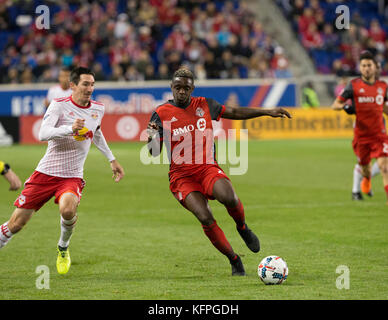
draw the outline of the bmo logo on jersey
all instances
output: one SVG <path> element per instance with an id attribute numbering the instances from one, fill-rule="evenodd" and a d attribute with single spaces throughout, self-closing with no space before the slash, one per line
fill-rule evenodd
<path id="1" fill-rule="evenodd" d="M 193 124 L 189 124 L 189 125 L 183 127 L 172 129 L 173 136 L 181 135 L 186 133 L 191 132 L 195 130 L 195 126 Z M 204 131 L 206 128 L 206 120 L 203 118 L 201 118 L 197 120 L 196 126 L 199 131 Z"/>
<path id="2" fill-rule="evenodd" d="M 369 96 L 362 96 L 358 97 L 358 103 L 375 103 L 379 105 L 382 105 L 384 102 L 384 97 L 381 95 L 377 95 L 376 98 Z"/>
<path id="3" fill-rule="evenodd" d="M 173 136 L 175 136 L 183 134 L 194 131 L 195 128 L 194 125 L 190 124 L 189 125 L 179 128 L 174 129 L 172 130 L 173 134 Z"/>

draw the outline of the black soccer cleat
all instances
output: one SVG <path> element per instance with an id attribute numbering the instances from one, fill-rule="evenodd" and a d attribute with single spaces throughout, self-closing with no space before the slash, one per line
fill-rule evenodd
<path id="1" fill-rule="evenodd" d="M 362 196 L 361 192 L 352 192 L 352 200 L 360 201 L 363 200 L 363 196 Z"/>
<path id="2" fill-rule="evenodd" d="M 230 262 L 232 269 L 232 276 L 244 276 L 246 275 L 245 270 L 241 259 L 237 254 L 236 257 L 234 260 L 230 260 Z"/>
<path id="3" fill-rule="evenodd" d="M 246 244 L 249 249 L 253 252 L 256 253 L 260 251 L 260 243 L 258 237 L 254 234 L 252 230 L 248 228 L 247 224 L 245 224 L 245 229 L 241 230 L 238 227 L 237 230 L 238 232 Z"/>
<path id="4" fill-rule="evenodd" d="M 370 197 L 373 197 L 374 193 L 373 193 L 372 189 L 366 194 Z"/>

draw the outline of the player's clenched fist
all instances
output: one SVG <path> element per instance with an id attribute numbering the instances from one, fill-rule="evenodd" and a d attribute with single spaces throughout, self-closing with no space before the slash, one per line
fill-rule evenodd
<path id="1" fill-rule="evenodd" d="M 150 139 L 153 139 L 156 135 L 158 133 L 159 127 L 155 122 L 150 122 L 147 127 L 147 133 Z"/>
<path id="2" fill-rule="evenodd" d="M 76 132 L 84 127 L 85 121 L 84 119 L 76 119 L 73 124 L 72 127 L 73 133 L 77 133 Z"/>
<path id="3" fill-rule="evenodd" d="M 78 141 L 82 141 L 88 138 L 91 133 L 92 133 L 88 128 L 84 127 L 85 120 L 83 119 L 76 119 L 74 122 L 72 127 L 73 131 L 73 135 L 74 139 Z"/>

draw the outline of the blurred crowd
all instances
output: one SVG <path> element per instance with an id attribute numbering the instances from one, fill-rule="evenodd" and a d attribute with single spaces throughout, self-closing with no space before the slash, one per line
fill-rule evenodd
<path id="1" fill-rule="evenodd" d="M 378 2 L 369 0 L 365 1 L 355 0 L 351 1 L 327 0 L 323 1 L 317 0 L 278 0 L 285 11 L 299 37 L 302 44 L 316 59 L 317 69 L 323 73 L 334 73 L 339 76 L 354 76 L 357 72 L 358 59 L 360 54 L 363 50 L 368 50 L 372 52 L 381 65 L 381 75 L 388 75 L 388 52 L 387 25 L 381 25 L 385 18 L 383 13 L 378 11 Z M 347 5 L 350 13 L 349 29 L 338 29 L 335 25 L 335 8 L 342 4 Z"/>
<path id="2" fill-rule="evenodd" d="M 1 52 L 0 65 L 0 83 L 28 83 L 56 81 L 61 66 L 87 66 L 92 68 L 96 75 L 96 80 L 119 81 L 161 80 L 170 79 L 174 71 L 181 65 L 187 65 L 196 75 L 198 79 L 278 78 L 291 77 L 288 61 L 284 51 L 256 18 L 244 0 L 237 1 L 175 0 L 148 0 L 66 1 L 0 0 L 0 48 Z M 46 4 L 50 9 L 50 30 L 39 30 L 35 24 L 35 9 L 37 4 Z"/>

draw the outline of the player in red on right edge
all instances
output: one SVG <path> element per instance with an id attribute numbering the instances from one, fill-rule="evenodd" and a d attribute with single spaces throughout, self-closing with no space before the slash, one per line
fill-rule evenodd
<path id="1" fill-rule="evenodd" d="M 346 100 L 351 99 L 355 110 L 356 118 L 354 130 L 353 149 L 357 157 L 358 164 L 361 166 L 363 178 L 361 185 L 361 191 L 366 194 L 370 192 L 371 188 L 371 159 L 376 158 L 383 178 L 384 187 L 388 198 L 388 138 L 383 120 L 383 113 L 388 115 L 387 96 L 387 83 L 376 78 L 377 70 L 377 63 L 373 55 L 369 51 L 364 51 L 360 56 L 360 65 L 359 65 L 361 76 L 350 81 L 344 90 L 336 99 L 332 105 L 333 110 L 347 110 Z"/>

